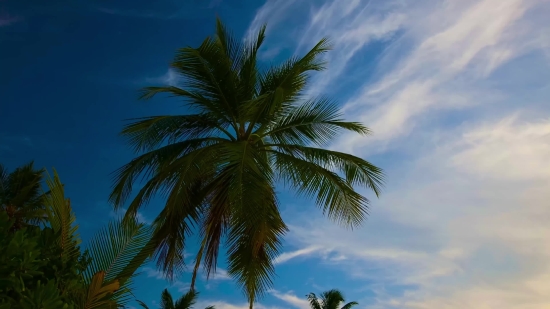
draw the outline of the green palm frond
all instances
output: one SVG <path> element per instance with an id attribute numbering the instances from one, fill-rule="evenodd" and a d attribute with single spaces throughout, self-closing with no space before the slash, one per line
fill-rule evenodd
<path id="1" fill-rule="evenodd" d="M 14 220 L 13 230 L 17 230 L 27 225 L 37 225 L 45 221 L 45 212 L 41 187 L 43 177 L 44 169 L 35 169 L 33 161 L 17 168 L 10 173 L 7 168 L 0 164 L 0 210 L 7 212 L 8 216 Z"/>
<path id="2" fill-rule="evenodd" d="M 196 302 L 198 295 L 198 293 L 193 290 L 190 290 L 185 294 L 177 300 L 173 306 L 174 309 L 189 309 L 193 307 Z"/>
<path id="3" fill-rule="evenodd" d="M 49 189 L 49 194 L 45 195 L 44 199 L 44 203 L 46 206 L 47 220 L 51 227 L 57 234 L 59 245 L 62 251 L 62 257 L 67 260 L 74 259 L 80 255 L 80 250 L 78 246 L 81 242 L 78 233 L 78 225 L 75 224 L 76 219 L 71 206 L 70 200 L 65 198 L 63 184 L 62 184 L 56 171 L 54 169 L 54 177 L 46 180 L 47 185 Z"/>
<path id="4" fill-rule="evenodd" d="M 175 309 L 174 303 L 173 299 L 171 295 L 167 289 L 162 290 L 161 299 L 160 305 L 161 309 Z"/>
<path id="5" fill-rule="evenodd" d="M 354 301 L 352 302 L 350 302 L 341 307 L 341 309 L 350 309 L 355 306 L 359 304 L 358 303 Z"/>
<path id="6" fill-rule="evenodd" d="M 364 135 L 370 134 L 369 129 L 359 123 L 353 122 L 346 122 L 342 120 L 338 105 L 326 98 L 308 100 L 299 106 L 291 107 L 272 124 L 263 128 L 266 132 L 261 134 L 262 137 L 268 138 L 277 144 L 291 144 L 308 145 L 310 144 L 323 145 L 332 140 L 343 130 L 352 131 Z"/>
<path id="7" fill-rule="evenodd" d="M 145 246 L 149 240 L 151 231 L 149 226 L 133 220 L 129 220 L 124 222 L 117 221 L 109 223 L 107 227 L 100 230 L 92 239 L 88 247 L 92 261 L 83 275 L 88 283 L 95 274 L 101 271 L 105 272 L 105 281 L 111 281 L 117 279 L 123 281 L 131 278 L 137 269 L 142 264 L 128 265 L 132 260 Z"/>
<path id="8" fill-rule="evenodd" d="M 307 300 L 308 300 L 312 309 L 323 309 L 323 308 L 319 302 L 319 300 L 316 295 L 317 294 L 311 293 L 310 292 L 307 296 Z"/>
<path id="9" fill-rule="evenodd" d="M 321 298 L 323 305 L 324 309 L 338 309 L 340 304 L 340 303 L 344 302 L 344 298 L 342 294 L 339 290 L 334 289 L 321 293 Z"/>
<path id="10" fill-rule="evenodd" d="M 136 158 L 115 172 L 114 187 L 110 199 L 115 207 L 121 207 L 131 195 L 136 194 L 127 206 L 126 221 L 136 217 L 138 210 L 159 194 L 164 198 L 163 208 L 153 224 L 152 238 L 134 260 L 155 256 L 158 266 L 171 279 L 184 268 L 183 251 L 190 235 L 196 232 L 201 240 L 194 264 L 191 285 L 192 291 L 200 268 L 205 270 L 207 277 L 215 271 L 220 249 L 224 245 L 227 251 L 228 272 L 239 284 L 252 305 L 271 285 L 274 269 L 272 262 L 280 249 L 281 239 L 288 229 L 280 216 L 275 185 L 281 179 L 299 194 L 314 198 L 317 204 L 330 219 L 349 227 L 355 227 L 362 223 L 368 212 L 369 200 L 357 192 L 356 188 L 366 188 L 378 197 L 384 182 L 383 171 L 368 161 L 346 153 L 318 148 L 334 141 L 338 134 L 348 131 L 367 136 L 371 131 L 361 123 L 345 121 L 336 103 L 324 97 L 307 99 L 304 95 L 311 73 L 325 69 L 326 64 L 323 56 L 330 48 L 329 40 L 323 39 L 302 57 L 296 57 L 265 70 L 260 70 L 257 59 L 259 50 L 265 39 L 265 25 L 255 36 L 244 42 L 235 38 L 218 19 L 215 36 L 206 38 L 198 47 L 184 47 L 177 51 L 171 66 L 180 76 L 181 83 L 175 86 L 158 86 L 143 88 L 142 99 L 149 99 L 161 93 L 180 98 L 190 114 L 174 116 L 156 116 L 132 120 L 121 132 L 136 153 Z M 134 191 L 133 185 L 142 178 L 144 185 Z"/>

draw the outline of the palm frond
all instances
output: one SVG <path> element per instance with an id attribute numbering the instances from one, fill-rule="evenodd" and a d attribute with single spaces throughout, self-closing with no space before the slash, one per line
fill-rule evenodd
<path id="1" fill-rule="evenodd" d="M 235 100 L 236 78 L 235 74 L 232 70 L 230 58 L 228 60 L 221 42 L 217 37 L 216 39 L 206 38 L 198 48 L 192 48 L 188 47 L 180 49 L 177 53 L 171 66 L 179 72 L 184 78 L 189 88 L 194 93 L 200 93 L 200 96 L 209 99 L 211 103 L 200 105 L 202 112 L 211 112 L 217 115 L 224 114 L 224 118 L 229 119 L 234 125 L 236 130 L 238 115 L 237 106 Z M 191 104 L 196 103 L 191 100 Z"/>
<path id="2" fill-rule="evenodd" d="M 110 298 L 120 287 L 120 283 L 116 280 L 105 284 L 105 272 L 101 271 L 93 275 L 90 280 L 87 290 L 86 296 L 80 307 L 83 309 L 92 309 L 113 308 L 117 307 L 118 303 Z"/>
<path id="3" fill-rule="evenodd" d="M 265 39 L 266 25 L 263 25 L 259 30 L 255 39 L 250 42 L 247 42 L 243 52 L 242 63 L 238 71 L 240 80 L 239 95 L 238 102 L 245 102 L 257 96 L 258 90 L 258 82 L 259 74 L 258 76 L 257 58 L 258 52 L 262 44 Z"/>
<path id="4" fill-rule="evenodd" d="M 320 148 L 308 147 L 298 145 L 286 144 L 278 144 L 276 145 L 266 145 L 269 147 L 275 147 L 279 151 L 331 170 L 336 169 L 344 173 L 346 182 L 351 185 L 357 185 L 369 187 L 378 197 L 384 184 L 385 175 L 382 170 L 371 163 L 361 158 L 345 153 Z"/>
<path id="5" fill-rule="evenodd" d="M 44 203 L 46 206 L 47 220 L 51 227 L 57 234 L 58 239 L 57 241 L 62 251 L 62 257 L 67 260 L 74 259 L 80 255 L 79 245 L 81 241 L 78 234 L 78 225 L 75 224 L 75 216 L 71 206 L 70 200 L 65 198 L 63 184 L 62 184 L 56 171 L 54 170 L 54 177 L 46 180 L 50 193 L 44 197 Z"/>
<path id="6" fill-rule="evenodd" d="M 353 301 L 351 302 L 350 302 L 341 307 L 341 309 L 350 309 L 355 306 L 358 305 L 358 302 Z"/>
<path id="7" fill-rule="evenodd" d="M 201 189 L 202 185 L 199 180 L 189 186 L 184 186 L 181 182 L 186 178 L 181 178 L 180 181 L 170 193 L 167 200 L 164 208 L 153 223 L 154 230 L 152 238 L 156 244 L 155 257 L 157 261 L 157 267 L 163 270 L 167 278 L 172 280 L 175 274 L 183 271 L 185 266 L 183 252 L 186 239 L 192 233 L 192 229 L 199 220 L 200 214 L 200 209 L 196 205 L 202 205 Z"/>
<path id="8" fill-rule="evenodd" d="M 266 74 L 261 75 L 259 95 L 265 94 L 269 97 L 263 100 L 261 106 L 248 105 L 247 108 L 255 112 L 248 127 L 247 136 L 256 128 L 256 124 L 264 125 L 269 125 L 271 121 L 297 100 L 307 84 L 309 71 L 319 71 L 325 69 L 325 62 L 319 57 L 330 49 L 330 45 L 327 39 L 322 39 L 304 56 L 300 59 L 292 58 L 278 67 L 274 67 L 268 70 Z"/>
<path id="9" fill-rule="evenodd" d="M 280 216 L 277 200 L 270 177 L 272 171 L 258 163 L 262 158 L 255 155 L 255 151 L 250 149 L 252 160 L 243 160 L 237 171 L 230 171 L 235 179 L 233 187 L 229 189 L 232 208 L 228 241 L 228 272 L 241 286 L 251 305 L 261 295 L 272 286 L 272 277 L 274 273 L 273 260 L 280 250 L 281 238 L 288 229 Z"/>
<path id="10" fill-rule="evenodd" d="M 158 170 L 166 169 L 166 166 L 176 167 L 181 168 L 181 166 L 187 164 L 188 167 L 191 163 L 188 158 L 196 158 L 206 150 L 202 149 L 220 142 L 216 139 L 208 138 L 201 138 L 182 141 L 177 143 L 167 145 L 139 156 L 127 164 L 115 171 L 114 176 L 115 184 L 109 199 L 114 205 L 116 209 L 124 203 L 132 191 L 133 183 L 141 176 L 146 177 L 150 177 L 155 174 Z M 144 203 L 139 203 L 138 208 Z"/>
<path id="11" fill-rule="evenodd" d="M 307 296 L 307 300 L 308 300 L 312 309 L 323 309 L 323 308 L 319 302 L 319 300 L 316 295 L 317 294 L 311 293 L 310 292 Z"/>
<path id="12" fill-rule="evenodd" d="M 323 304 L 324 309 L 338 309 L 340 303 L 344 301 L 344 298 L 342 294 L 339 290 L 334 289 L 321 293 L 321 297 Z"/>
<path id="13" fill-rule="evenodd" d="M 306 196 L 316 196 L 316 202 L 327 216 L 338 223 L 352 228 L 361 224 L 368 212 L 368 200 L 363 196 L 357 193 L 347 181 L 334 172 L 314 163 L 307 161 L 295 156 L 274 150 L 267 150 L 275 157 L 275 164 L 282 178 L 293 187 L 297 188 L 297 192 Z"/>
<path id="14" fill-rule="evenodd" d="M 153 150 L 167 141 L 170 144 L 183 140 L 190 139 L 195 139 L 215 136 L 222 133 L 231 140 L 235 138 L 217 120 L 210 115 L 206 114 L 192 114 L 194 115 L 170 116 L 155 116 L 136 119 L 124 127 L 121 134 L 128 139 L 128 143 L 133 147 L 136 152 Z"/>
<path id="15" fill-rule="evenodd" d="M 173 308 L 176 309 L 188 309 L 192 308 L 195 303 L 198 296 L 198 292 L 193 291 L 195 290 L 190 290 L 176 301 Z"/>
<path id="16" fill-rule="evenodd" d="M 364 135 L 370 134 L 369 129 L 359 123 L 343 121 L 337 104 L 325 98 L 308 100 L 299 106 L 290 108 L 270 125 L 261 128 L 267 132 L 257 132 L 261 137 L 265 137 L 276 143 L 307 145 L 312 143 L 318 145 L 324 145 L 332 140 L 343 130 L 352 131 Z"/>
<path id="17" fill-rule="evenodd" d="M 161 299 L 160 305 L 161 309 L 175 309 L 173 299 L 170 293 L 167 289 L 162 290 Z"/>
<path id="18" fill-rule="evenodd" d="M 91 240 L 88 248 L 92 261 L 83 275 L 88 283 L 96 273 L 103 271 L 107 282 L 117 279 L 125 281 L 132 277 L 141 263 L 130 264 L 136 255 L 145 247 L 149 240 L 151 232 L 150 227 L 132 220 L 124 222 L 117 221 L 109 223 L 107 227 L 100 230 Z"/>

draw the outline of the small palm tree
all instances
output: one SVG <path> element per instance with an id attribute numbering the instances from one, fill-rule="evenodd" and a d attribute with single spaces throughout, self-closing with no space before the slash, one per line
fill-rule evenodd
<path id="1" fill-rule="evenodd" d="M 128 220 L 123 223 L 118 221 L 112 222 L 105 228 L 99 231 L 92 239 L 87 249 L 89 253 L 90 263 L 82 274 L 82 281 L 85 286 L 75 288 L 67 293 L 71 294 L 79 309 L 94 308 L 100 309 L 119 308 L 125 305 L 132 297 L 130 286 L 136 271 L 144 259 L 139 257 L 150 238 L 150 227 L 132 220 Z M 46 214 L 46 222 L 56 233 L 61 256 L 66 263 L 80 257 L 80 240 L 75 216 L 71 206 L 70 200 L 65 197 L 63 186 L 55 170 L 54 177 L 45 180 L 50 191 L 44 198 L 44 202 Z"/>
<path id="2" fill-rule="evenodd" d="M 6 212 L 9 218 L 15 221 L 11 230 L 18 230 L 29 224 L 36 224 L 43 222 L 45 213 L 42 196 L 41 186 L 44 170 L 35 169 L 33 162 L 19 167 L 11 173 L 0 163 L 0 210 Z"/>
<path id="3" fill-rule="evenodd" d="M 166 288 L 161 295 L 161 304 L 160 302 L 161 309 L 192 309 L 195 303 L 198 296 L 198 292 L 191 290 L 182 296 L 176 301 L 174 303 L 172 295 Z M 144 309 L 149 309 L 144 302 L 139 301 L 139 303 Z M 209 306 L 204 309 L 215 309 L 215 306 Z"/>
<path id="4" fill-rule="evenodd" d="M 185 47 L 178 51 L 171 67 L 182 76 L 181 86 L 146 87 L 142 97 L 148 99 L 160 93 L 167 93 L 183 102 L 190 114 L 153 116 L 135 120 L 121 131 L 139 156 L 116 171 L 114 188 L 110 198 L 116 208 L 122 206 L 132 193 L 133 185 L 142 175 L 146 181 L 128 207 L 126 218 L 135 217 L 139 209 L 158 193 L 165 197 L 164 207 L 154 222 L 153 247 L 159 264 L 170 278 L 184 266 L 183 251 L 185 241 L 197 226 L 201 241 L 196 257 L 191 284 L 192 289 L 201 262 L 208 275 L 215 269 L 220 247 L 224 242 L 227 248 L 228 272 L 239 284 L 247 296 L 251 307 L 257 296 L 271 287 L 274 270 L 273 260 L 278 254 L 287 227 L 281 218 L 275 185 L 281 182 L 300 194 L 314 198 L 321 211 L 330 218 L 348 227 L 355 227 L 362 223 L 367 213 L 369 200 L 355 190 L 355 185 L 369 189 L 378 196 L 383 179 L 382 170 L 363 159 L 346 153 L 322 148 L 342 131 L 352 131 L 366 136 L 370 131 L 362 123 L 344 121 L 337 104 L 323 97 L 305 99 L 304 94 L 310 72 L 324 70 L 322 55 L 330 49 L 327 39 L 320 40 L 304 57 L 294 57 L 281 64 L 262 71 L 257 62 L 258 52 L 265 38 L 265 26 L 260 29 L 254 40 L 245 43 L 233 37 L 218 19 L 215 38 L 206 38 L 198 48 Z"/>
<path id="5" fill-rule="evenodd" d="M 358 304 L 357 302 L 353 301 L 346 304 L 340 307 L 343 302 L 345 302 L 344 298 L 342 294 L 339 290 L 333 289 L 322 293 L 320 299 L 317 298 L 316 294 L 312 293 L 308 294 L 307 297 L 308 300 L 312 309 L 349 309 Z"/>

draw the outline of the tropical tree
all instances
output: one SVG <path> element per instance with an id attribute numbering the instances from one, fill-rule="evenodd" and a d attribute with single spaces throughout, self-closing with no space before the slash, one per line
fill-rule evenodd
<path id="1" fill-rule="evenodd" d="M 323 148 L 342 131 L 351 131 L 363 135 L 369 134 L 369 129 L 360 123 L 343 120 L 337 104 L 325 97 L 304 98 L 304 90 L 308 84 L 310 72 L 324 70 L 323 54 L 329 50 L 329 42 L 324 38 L 302 57 L 294 57 L 277 66 L 262 71 L 258 62 L 258 52 L 265 38 L 265 26 L 260 29 L 253 39 L 246 42 L 234 38 L 219 19 L 214 37 L 207 37 L 198 48 L 186 47 L 178 50 L 171 66 L 182 78 L 178 86 L 147 87 L 140 98 L 147 99 L 163 92 L 180 99 L 188 114 L 153 116 L 132 120 L 121 132 L 138 156 L 115 172 L 114 188 L 110 198 L 116 208 L 123 206 L 132 193 L 133 185 L 142 175 L 146 181 L 129 204 L 125 218 L 134 218 L 139 209 L 158 193 L 165 197 L 164 207 L 154 222 L 154 235 L 149 248 L 154 248 L 157 263 L 170 279 L 184 268 L 183 249 L 187 238 L 197 229 L 201 240 L 194 264 L 191 285 L 193 289 L 199 267 L 202 262 L 208 277 L 215 268 L 221 244 L 226 244 L 228 272 L 238 282 L 252 305 L 256 298 L 271 286 L 274 269 L 272 261 L 279 251 L 281 240 L 288 228 L 279 214 L 279 202 L 276 195 L 276 184 L 286 185 L 301 195 L 314 198 L 321 211 L 331 219 L 347 227 L 355 227 L 361 224 L 367 214 L 369 200 L 354 189 L 358 186 L 370 189 L 378 196 L 383 180 L 383 171 L 364 159 L 345 153 Z"/>
<path id="2" fill-rule="evenodd" d="M 70 200 L 65 198 L 63 186 L 55 172 L 53 178 L 46 181 L 49 188 L 49 194 L 42 194 L 45 216 L 44 226 L 28 225 L 16 230 L 11 229 L 16 219 L 10 217 L 4 212 L 0 212 L 0 245 L 3 249 L 0 253 L 0 308 L 27 309 L 35 308 L 54 309 L 62 308 L 71 309 L 95 309 L 120 308 L 133 298 L 131 292 L 131 281 L 141 263 L 138 257 L 149 240 L 149 227 L 131 220 L 124 222 L 112 222 L 93 237 L 87 250 L 83 252 L 79 249 L 81 241 L 78 235 L 78 227 L 75 223 L 76 219 L 72 210 Z"/>
<path id="3" fill-rule="evenodd" d="M 333 289 L 328 291 L 324 292 L 320 295 L 320 299 L 313 293 L 308 294 L 307 297 L 308 300 L 312 309 L 349 309 L 358 304 L 357 302 L 353 301 L 341 306 L 341 304 L 345 302 L 344 298 L 342 294 L 339 290 Z"/>
<path id="4" fill-rule="evenodd" d="M 44 169 L 34 169 L 34 162 L 19 167 L 10 173 L 4 165 L 0 164 L 0 210 L 6 213 L 11 220 L 13 218 L 12 231 L 18 230 L 28 225 L 36 225 L 43 221 L 45 217 L 41 186 Z"/>
<path id="5" fill-rule="evenodd" d="M 166 289 L 162 292 L 161 296 L 160 309 L 192 309 L 195 303 L 198 296 L 198 292 L 191 290 L 189 291 L 174 302 L 173 298 L 169 291 Z M 139 304 L 144 308 L 149 309 L 147 305 L 139 300 Z M 209 306 L 204 309 L 214 309 L 214 306 Z"/>

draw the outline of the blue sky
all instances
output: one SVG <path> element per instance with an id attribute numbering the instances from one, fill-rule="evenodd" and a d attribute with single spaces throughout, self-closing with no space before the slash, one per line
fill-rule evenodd
<path id="1" fill-rule="evenodd" d="M 135 100 L 140 86 L 178 82 L 176 76 L 166 68 L 177 47 L 197 44 L 213 31 L 216 14 L 243 39 L 267 21 L 268 33 L 261 59 L 268 64 L 305 51 L 324 35 L 331 38 L 336 48 L 328 54 L 329 70 L 314 76 L 310 94 L 326 93 L 339 101 L 347 118 L 363 122 L 375 132 L 367 138 L 344 134 L 330 147 L 360 155 L 387 169 L 388 184 L 380 200 L 373 200 L 371 214 L 363 228 L 349 232 L 325 220 L 308 200 L 297 199 L 289 192 L 281 190 L 283 214 L 291 228 L 278 261 L 275 287 L 260 301 L 259 308 L 307 308 L 304 294 L 339 287 L 350 300 L 359 300 L 361 308 L 530 309 L 550 308 L 550 189 L 550 19 L 550 2 L 543 0 L 470 0 L 438 1 L 368 0 L 170 1 L 77 1 L 0 1 L 0 161 L 12 168 L 33 159 L 40 166 L 57 168 L 75 207 L 84 239 L 115 215 L 106 202 L 110 186 L 109 173 L 133 157 L 117 135 L 126 117 L 183 112 L 172 99 L 158 99 L 144 104 Z M 222 309 L 246 308 L 245 299 L 225 275 L 222 262 L 217 277 L 200 283 L 201 306 L 213 304 Z M 167 284 L 151 267 L 136 282 L 138 298 L 153 305 Z M 190 277 L 185 276 L 169 289 L 176 294 L 185 290 Z M 142 219 L 149 222 L 158 210 L 154 202 L 141 213 Z"/>

